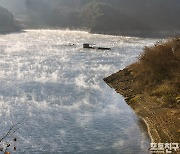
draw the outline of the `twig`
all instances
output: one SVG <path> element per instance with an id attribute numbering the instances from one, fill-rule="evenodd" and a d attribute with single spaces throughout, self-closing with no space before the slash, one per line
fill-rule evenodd
<path id="1" fill-rule="evenodd" d="M 0 140 L 0 142 L 1 142 L 11 134 L 11 132 L 16 133 L 14 132 L 20 128 L 14 129 L 19 123 L 17 123 L 13 125 L 9 130 Z"/>

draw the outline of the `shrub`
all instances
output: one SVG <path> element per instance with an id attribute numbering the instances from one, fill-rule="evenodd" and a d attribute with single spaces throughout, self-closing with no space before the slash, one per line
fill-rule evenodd
<path id="1" fill-rule="evenodd" d="M 140 65 L 141 69 L 139 70 L 143 71 L 140 73 L 146 74 L 146 75 L 149 80 L 149 82 L 155 82 L 157 83 L 163 81 L 163 80 L 173 78 L 179 76 L 180 64 L 180 38 L 174 38 L 176 39 L 169 40 L 165 42 L 159 42 L 154 45 L 155 46 L 150 47 L 146 47 L 144 48 L 144 52 L 140 55 L 139 60 Z"/>
<path id="2" fill-rule="evenodd" d="M 170 39 L 165 41 L 159 42 L 157 42 L 154 46 L 150 47 L 146 47 L 145 46 L 144 51 L 139 57 L 139 61 L 133 64 L 129 67 L 133 73 L 134 79 L 132 85 L 133 89 L 139 93 L 147 92 L 151 95 L 153 95 L 161 98 L 170 106 L 175 106 L 179 104 L 179 100 L 176 98 L 179 96 L 180 86 L 180 38 L 173 38 L 175 39 Z"/>

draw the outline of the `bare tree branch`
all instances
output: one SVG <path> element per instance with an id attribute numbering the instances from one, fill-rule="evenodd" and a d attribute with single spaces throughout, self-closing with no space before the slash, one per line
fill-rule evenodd
<path id="1" fill-rule="evenodd" d="M 11 133 L 15 133 L 19 128 L 15 128 L 17 129 L 14 128 L 20 123 L 17 123 L 13 125 L 9 130 L 0 140 L 1 143 L 6 137 L 7 139 L 8 135 L 9 137 Z"/>

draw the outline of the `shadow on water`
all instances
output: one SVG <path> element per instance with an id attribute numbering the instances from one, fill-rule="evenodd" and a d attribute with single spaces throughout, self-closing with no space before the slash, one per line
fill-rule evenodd
<path id="1" fill-rule="evenodd" d="M 148 139 L 148 142 L 151 143 L 150 134 L 148 133 L 148 129 L 146 124 L 143 119 L 139 117 L 138 119 L 138 123 L 140 130 L 146 139 Z M 146 146 L 148 147 L 148 145 Z M 150 148 L 150 145 L 149 146 Z M 149 150 L 150 149 L 148 149 L 148 150 Z"/>
<path id="2" fill-rule="evenodd" d="M 149 138 L 149 142 L 150 140 L 150 138 L 148 133 L 148 129 L 146 124 L 143 119 L 139 118 L 138 119 L 138 124 L 141 131 L 142 132 L 143 132 L 146 137 Z"/>

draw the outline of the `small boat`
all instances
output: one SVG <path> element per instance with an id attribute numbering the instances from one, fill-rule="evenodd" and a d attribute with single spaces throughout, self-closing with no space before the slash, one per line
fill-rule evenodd
<path id="1" fill-rule="evenodd" d="M 102 47 L 98 47 L 94 46 L 95 44 L 84 43 L 83 46 L 83 48 L 93 49 L 102 50 L 111 50 L 111 48 Z"/>
<path id="2" fill-rule="evenodd" d="M 96 49 L 103 50 L 111 50 L 111 48 L 99 47 Z"/>
<path id="3" fill-rule="evenodd" d="M 84 43 L 83 46 L 83 48 L 93 48 L 93 44 Z"/>

